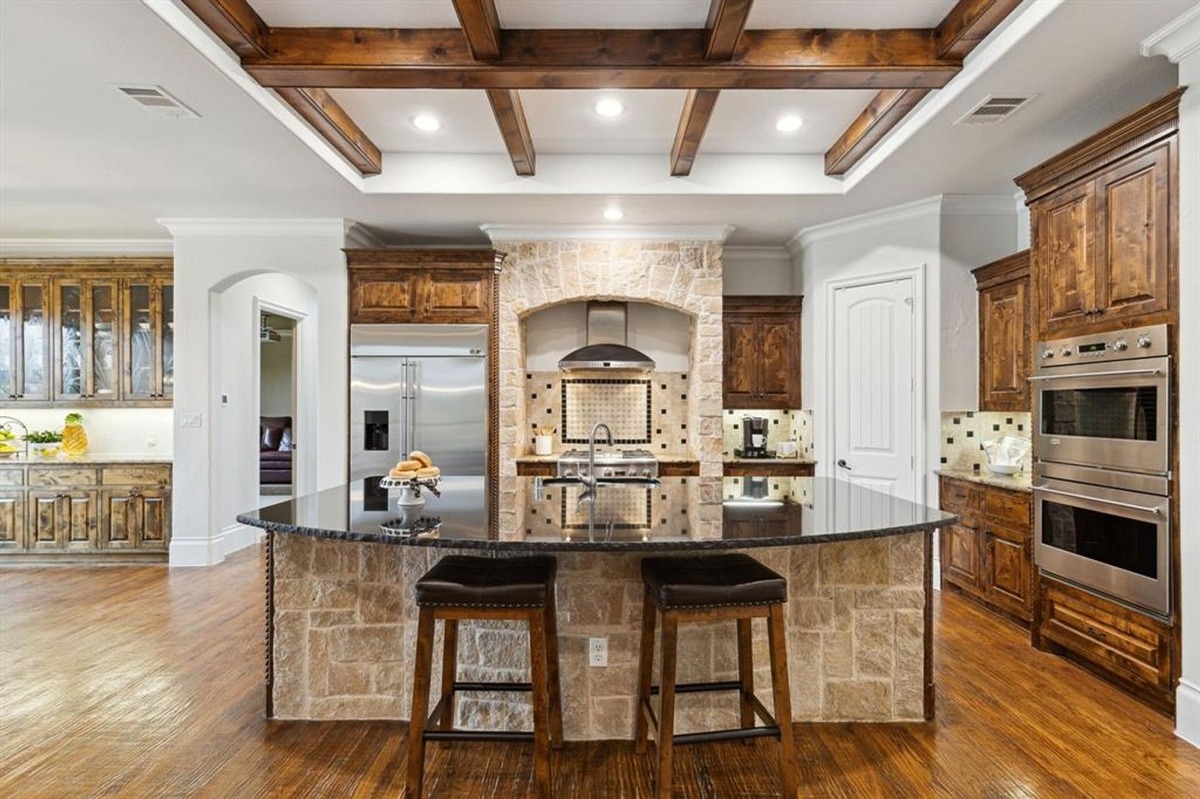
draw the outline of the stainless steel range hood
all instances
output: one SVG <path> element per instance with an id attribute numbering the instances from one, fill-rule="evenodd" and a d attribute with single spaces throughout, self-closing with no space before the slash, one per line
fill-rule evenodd
<path id="1" fill-rule="evenodd" d="M 654 369 L 655 362 L 643 353 L 626 345 L 627 337 L 627 307 L 625 302 L 588 301 L 587 306 L 587 344 L 563 357 L 558 363 L 560 370 L 632 370 L 649 371 Z"/>

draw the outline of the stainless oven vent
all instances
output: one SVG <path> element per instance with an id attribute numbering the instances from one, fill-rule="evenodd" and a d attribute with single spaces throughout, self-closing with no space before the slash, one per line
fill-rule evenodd
<path id="1" fill-rule="evenodd" d="M 582 370 L 626 370 L 649 371 L 655 369 L 655 363 L 649 356 L 627 345 L 627 305 L 623 302 L 588 301 L 587 306 L 587 345 L 571 352 L 559 361 L 558 367 L 563 371 Z"/>

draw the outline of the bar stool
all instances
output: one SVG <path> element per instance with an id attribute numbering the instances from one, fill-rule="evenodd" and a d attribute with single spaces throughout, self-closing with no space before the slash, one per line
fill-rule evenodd
<path id="1" fill-rule="evenodd" d="M 536 794 L 545 799 L 550 796 L 549 749 L 562 746 L 562 718 L 555 604 L 556 560 L 551 557 L 489 558 L 454 555 L 443 558 L 417 581 L 415 591 L 419 614 L 408 748 L 406 799 L 421 799 L 423 786 L 425 745 L 427 741 L 533 741 Z M 531 682 L 465 682 L 456 680 L 457 622 L 464 619 L 495 619 L 528 621 L 530 642 Z M 453 729 L 455 695 L 461 691 L 532 691 L 534 732 L 473 731 Z M 443 620 L 444 642 L 440 698 L 432 713 L 428 714 L 435 621 Z"/>
<path id="2" fill-rule="evenodd" d="M 659 799 L 671 798 L 674 746 L 769 736 L 778 738 L 781 781 L 784 795 L 792 799 L 798 794 L 783 612 L 787 596 L 786 579 L 744 553 L 709 556 L 644 558 L 640 565 L 645 588 L 641 640 L 635 748 L 638 753 L 646 752 L 649 727 L 653 725 L 658 749 L 655 792 Z M 739 680 L 734 681 L 675 684 L 678 623 L 735 618 L 737 626 Z M 679 735 L 674 734 L 675 694 L 737 689 L 740 697 L 740 728 Z M 775 717 L 769 713 L 754 693 L 751 620 L 765 617 L 767 621 Z M 662 615 L 661 686 L 652 686 L 653 649 L 657 609 Z M 660 717 L 656 720 L 650 698 L 653 693 L 661 694 Z M 766 726 L 753 727 L 756 714 Z"/>

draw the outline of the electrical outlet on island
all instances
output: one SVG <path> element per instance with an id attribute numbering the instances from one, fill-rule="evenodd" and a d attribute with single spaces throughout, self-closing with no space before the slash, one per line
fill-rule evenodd
<path id="1" fill-rule="evenodd" d="M 607 660 L 608 650 L 606 637 L 592 637 L 588 639 L 588 654 L 589 666 L 607 666 Z"/>

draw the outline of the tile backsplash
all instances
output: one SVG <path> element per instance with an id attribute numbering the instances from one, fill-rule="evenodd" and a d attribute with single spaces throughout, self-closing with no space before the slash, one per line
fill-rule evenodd
<path id="1" fill-rule="evenodd" d="M 813 456 L 813 439 L 812 410 L 744 410 L 726 409 L 723 414 L 723 453 L 725 457 L 732 458 L 735 450 L 743 447 L 742 417 L 747 415 L 767 418 L 769 427 L 767 448 L 774 451 L 780 441 L 796 440 L 799 457 L 810 460 Z"/>
<path id="2" fill-rule="evenodd" d="M 611 426 L 615 441 L 646 448 L 656 453 L 682 454 L 688 450 L 688 373 L 654 372 L 634 378 L 614 376 L 604 372 L 574 372 L 568 375 L 555 371 L 525 373 L 526 393 L 527 432 L 531 443 L 535 427 L 554 426 L 553 451 L 557 453 L 586 443 L 593 424 L 603 421 Z"/>
<path id="3" fill-rule="evenodd" d="M 813 477 L 760 476 L 758 477 L 723 477 L 722 498 L 727 501 L 746 500 L 789 500 L 798 504 L 812 505 Z"/>
<path id="4" fill-rule="evenodd" d="M 967 471 L 982 471 L 986 469 L 987 459 L 986 453 L 981 449 L 981 442 L 1000 438 L 1006 435 L 1027 439 L 1031 439 L 1031 414 L 1027 412 L 994 412 L 944 411 L 941 415 L 941 447 L 940 468 Z M 1031 473 L 1032 455 L 1029 451 L 1023 460 L 1022 472 Z"/>

